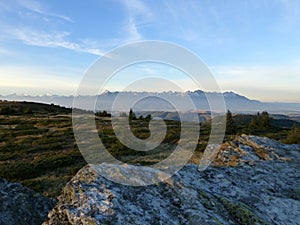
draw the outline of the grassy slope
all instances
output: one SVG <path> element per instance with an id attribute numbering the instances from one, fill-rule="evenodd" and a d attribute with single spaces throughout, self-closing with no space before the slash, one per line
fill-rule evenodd
<path id="1" fill-rule="evenodd" d="M 81 155 L 76 146 L 71 125 L 71 109 L 57 106 L 37 103 L 21 102 L 12 102 L 0 101 L 0 111 L 11 115 L 0 115 L 0 176 L 12 181 L 18 181 L 31 188 L 48 196 L 57 196 L 64 185 L 85 163 Z"/>
<path id="2" fill-rule="evenodd" d="M 71 115 L 71 109 L 50 105 L 34 103 L 14 102 L 0 102 L 0 110 L 10 108 L 11 115 L 0 115 L 0 176 L 12 181 L 18 181 L 31 188 L 48 196 L 55 197 L 60 194 L 61 189 L 72 176 L 82 167 L 86 164 L 78 149 L 73 135 Z M 176 146 L 180 136 L 180 124 L 176 121 L 166 121 L 168 127 L 166 136 L 162 144 L 157 148 L 146 153 L 133 151 L 120 143 L 115 136 L 111 126 L 110 119 L 97 117 L 96 122 L 100 138 L 112 155 L 125 162 L 137 164 L 152 164 L 160 161 L 169 156 Z M 241 133 L 256 134 L 264 136 L 268 136 L 283 141 L 287 136 L 288 128 L 284 127 L 288 124 L 281 121 L 274 120 L 271 122 L 277 125 L 264 130 L 249 130 L 248 125 L 252 117 L 238 115 L 233 118 L 238 125 L 236 133 Z M 203 123 L 201 127 L 200 137 L 197 148 L 190 162 L 193 163 L 198 163 L 209 137 L 210 127 L 208 123 Z M 138 137 L 143 139 L 149 136 L 148 122 L 136 120 L 132 122 L 132 131 Z M 289 120 L 288 125 L 292 123 Z M 230 139 L 229 135 L 226 139 Z"/>

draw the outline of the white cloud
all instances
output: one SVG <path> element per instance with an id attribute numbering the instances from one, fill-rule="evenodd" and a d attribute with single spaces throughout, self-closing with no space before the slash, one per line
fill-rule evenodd
<path id="1" fill-rule="evenodd" d="M 124 42 L 138 41 L 144 38 L 143 37 L 143 36 L 139 30 L 139 26 L 140 27 L 152 20 L 153 14 L 143 2 L 139 0 L 125 0 L 120 2 L 125 6 L 128 14 L 128 18 L 126 18 L 125 23 L 123 29 L 127 34 L 128 35 L 124 38 Z"/>
<path id="2" fill-rule="evenodd" d="M 137 25 L 133 18 L 130 18 L 130 20 L 127 25 L 126 24 L 125 30 L 127 30 L 128 34 L 127 40 L 125 41 L 137 41 L 142 39 L 142 35 L 140 34 L 138 30 Z"/>
<path id="3" fill-rule="evenodd" d="M 7 39 L 16 39 L 21 41 L 27 45 L 46 47 L 54 47 L 63 48 L 79 52 L 89 53 L 95 55 L 104 56 L 104 51 L 125 43 L 142 40 L 143 36 L 139 31 L 139 25 L 151 17 L 151 13 L 143 3 L 137 0 L 128 0 L 121 3 L 128 9 L 128 16 L 124 25 L 120 30 L 119 37 L 101 40 L 96 40 L 89 38 L 74 39 L 73 34 L 70 32 L 56 28 L 55 23 L 45 29 L 46 26 L 41 21 L 41 24 L 33 24 L 30 26 L 24 21 L 20 21 L 20 25 L 16 26 L 6 21 L 0 21 L 0 37 Z M 4 10 L 14 13 L 16 17 L 18 17 L 17 13 L 21 7 L 26 10 L 37 14 L 42 19 L 39 21 L 49 20 L 46 18 L 49 18 L 51 22 L 51 17 L 61 19 L 69 22 L 73 22 L 72 19 L 64 15 L 51 12 L 45 4 L 35 0 L 17 0 L 14 2 L 10 2 Z M 0 7 L 2 3 L 0 0 Z"/>
<path id="4" fill-rule="evenodd" d="M 95 44 L 91 45 L 87 42 L 80 40 L 71 41 L 71 35 L 68 31 L 57 30 L 51 26 L 49 28 L 47 23 L 46 26 L 43 22 L 45 18 L 49 18 L 54 17 L 65 21 L 72 22 L 72 19 L 64 15 L 54 13 L 48 10 L 45 4 L 42 4 L 41 2 L 33 0 L 18 0 L 16 1 L 12 1 L 6 4 L 6 7 L 2 8 L 4 16 L 6 12 L 10 16 L 14 15 L 19 21 L 18 25 L 12 23 L 8 20 L 4 20 L 0 21 L 0 38 L 9 40 L 10 39 L 16 39 L 21 41 L 25 44 L 28 45 L 46 47 L 58 47 L 67 49 L 79 52 L 83 52 L 102 56 L 103 52 Z M 39 21 L 41 23 L 33 24 L 30 27 L 28 24 L 27 18 L 18 18 L 20 9 L 25 9 L 26 11 L 36 13 L 40 19 L 40 20 L 35 19 L 35 21 Z M 9 54 L 10 52 L 2 50 L 0 52 L 2 54 Z M 0 2 L 0 7 L 5 3 Z"/>
<path id="5" fill-rule="evenodd" d="M 12 37 L 19 40 L 28 45 L 46 47 L 59 47 L 76 51 L 80 52 L 84 52 L 96 55 L 103 55 L 103 52 L 96 48 L 94 48 L 88 45 L 88 42 L 76 42 L 68 41 L 67 38 L 70 34 L 67 32 L 58 31 L 56 32 L 45 32 L 36 30 L 29 28 L 24 28 L 26 27 L 19 29 L 13 29 L 7 30 L 7 33 Z"/>
<path id="6" fill-rule="evenodd" d="M 127 8 L 129 12 L 130 15 L 136 17 L 143 17 L 139 19 L 141 19 L 146 20 L 144 19 L 149 19 L 152 17 L 152 13 L 151 12 L 143 2 L 139 0 L 123 0 L 125 1 L 121 1 Z"/>
<path id="7" fill-rule="evenodd" d="M 70 32 L 65 31 L 53 28 L 55 27 L 55 23 L 48 27 L 48 24 L 44 24 L 43 21 L 49 21 L 48 19 L 54 18 L 63 20 L 69 22 L 73 22 L 73 20 L 67 16 L 51 12 L 45 4 L 35 0 L 18 0 L 10 2 L 5 5 L 7 6 L 2 8 L 4 14 L 7 13 L 13 14 L 20 21 L 17 25 L 12 23 L 8 20 L 4 20 L 0 21 L 0 37 L 3 39 L 16 39 L 21 41 L 25 44 L 28 45 L 46 47 L 56 47 L 63 48 L 79 52 L 89 53 L 95 55 L 103 55 L 101 48 L 94 43 L 88 42 L 84 40 L 71 40 L 72 36 Z M 36 19 L 34 20 L 40 22 L 36 24 L 32 23 L 29 27 L 27 19 L 29 19 L 30 22 L 30 18 L 18 18 L 20 9 L 25 9 L 26 12 L 31 12 L 36 13 L 40 20 Z M 9 53 L 2 50 L 0 53 Z M 0 0 L 0 8 L 3 4 Z M 24 15 L 32 15 L 30 14 L 21 14 Z"/>
<path id="8" fill-rule="evenodd" d="M 17 54 L 15 52 L 4 48 L 0 46 L 0 55 L 3 56 L 14 56 Z"/>
<path id="9" fill-rule="evenodd" d="M 40 14 L 46 16 L 58 18 L 69 22 L 73 22 L 73 21 L 70 17 L 63 15 L 54 13 L 46 10 L 46 9 L 45 5 L 41 4 L 42 3 L 34 0 L 17 0 L 18 4 L 23 7 L 35 13 Z"/>

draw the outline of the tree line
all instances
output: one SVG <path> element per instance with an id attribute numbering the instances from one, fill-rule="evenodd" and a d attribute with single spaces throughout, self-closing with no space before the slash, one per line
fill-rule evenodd
<path id="1" fill-rule="evenodd" d="M 284 142 L 291 144 L 300 144 L 300 128 L 297 122 L 294 123 L 291 129 L 275 127 L 272 124 L 272 119 L 267 111 L 259 112 L 255 115 L 251 115 L 251 121 L 245 122 L 240 119 L 250 115 L 238 115 L 234 116 L 228 109 L 226 116 L 226 135 L 234 135 L 242 133 L 247 133 L 255 135 L 260 135 L 260 134 L 264 135 L 273 134 L 279 134 L 276 136 L 284 136 Z M 235 118 L 239 116 L 239 119 Z"/>

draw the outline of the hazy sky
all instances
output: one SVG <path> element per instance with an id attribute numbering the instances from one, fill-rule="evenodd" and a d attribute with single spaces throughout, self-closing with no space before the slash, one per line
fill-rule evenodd
<path id="1" fill-rule="evenodd" d="M 223 91 L 233 91 L 254 99 L 269 101 L 279 101 L 300 102 L 300 0 L 213 0 L 183 1 L 171 0 L 167 1 L 111 0 L 90 0 L 80 1 L 42 0 L 38 1 L 28 0 L 0 0 L 0 94 L 24 93 L 36 95 L 49 93 L 69 95 L 74 94 L 81 78 L 92 63 L 108 51 L 120 45 L 135 41 L 148 40 L 161 40 L 175 43 L 189 49 L 198 55 L 209 67 Z M 196 87 L 184 75 L 168 69 L 168 73 L 158 66 L 142 66 L 126 70 L 136 77 L 157 73 L 162 73 L 170 79 L 180 81 L 184 90 L 192 90 Z M 120 90 L 125 83 L 121 78 L 113 81 L 107 87 L 112 90 Z"/>

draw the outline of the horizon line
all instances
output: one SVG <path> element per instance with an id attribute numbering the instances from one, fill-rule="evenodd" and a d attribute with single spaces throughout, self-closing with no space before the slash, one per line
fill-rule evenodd
<path id="1" fill-rule="evenodd" d="M 112 91 L 106 90 L 101 93 L 100 93 L 96 95 L 101 95 L 107 93 L 134 93 L 154 93 L 158 94 L 165 93 L 182 93 L 180 94 L 186 93 L 190 93 L 201 92 L 210 94 L 214 93 L 219 94 L 223 94 L 223 95 L 227 93 L 229 94 L 231 93 L 237 95 L 241 97 L 244 97 L 248 99 L 253 101 L 257 101 L 265 103 L 276 103 L 295 104 L 300 104 L 300 100 L 299 102 L 285 101 L 266 101 L 250 98 L 245 95 L 243 95 L 231 90 L 227 90 L 222 92 L 214 91 L 205 91 L 198 89 L 196 90 L 192 90 L 194 91 L 189 90 L 181 92 L 179 91 L 171 91 L 173 90 L 165 91 L 136 91 L 132 90 L 120 91 Z M 15 92 L 14 93 L 8 94 L 0 94 L 0 97 L 16 96 L 23 97 L 49 97 L 53 96 L 66 97 L 85 96 L 96 96 L 91 94 L 81 95 L 76 95 L 72 94 L 68 95 L 60 94 L 52 94 L 48 93 L 36 95 L 29 94 L 23 93 L 19 94 Z"/>

